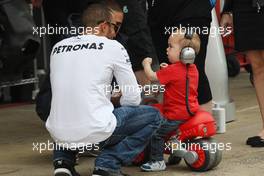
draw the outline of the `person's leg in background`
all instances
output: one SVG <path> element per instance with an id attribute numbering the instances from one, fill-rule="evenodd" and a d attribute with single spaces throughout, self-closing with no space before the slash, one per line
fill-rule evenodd
<path id="1" fill-rule="evenodd" d="M 264 85 L 264 52 L 263 50 L 259 51 L 256 50 L 252 51 L 248 51 L 247 53 L 247 57 L 249 60 L 252 66 L 253 75 L 254 79 L 254 84 L 256 91 L 257 98 L 259 105 L 260 110 L 262 118 L 263 127 L 259 134 L 257 135 L 260 136 L 263 140 L 264 138 L 264 93 L 263 89 Z M 264 147 L 264 141 L 262 146 Z"/>
<path id="2" fill-rule="evenodd" d="M 135 71 L 134 73 L 138 82 L 139 85 L 143 86 L 151 84 L 151 82 L 146 76 L 144 70 L 137 70 L 139 71 Z"/>
<path id="3" fill-rule="evenodd" d="M 147 24 L 146 4 L 146 0 L 117 0 L 120 6 L 126 11 L 128 11 L 124 13 L 124 20 L 121 28 L 119 33 L 125 34 L 127 38 L 123 44 L 127 50 L 131 61 L 132 67 L 138 82 L 142 86 L 152 83 L 146 78 L 142 65 L 142 61 L 147 57 L 151 57 L 153 60 L 153 65 L 158 65 L 157 58 L 153 44 L 149 28 Z"/>
<path id="4" fill-rule="evenodd" d="M 161 118 L 159 111 L 152 107 L 148 106 L 139 106 L 137 107 L 122 107 L 115 109 L 113 113 L 115 114 L 117 121 L 117 126 L 112 136 L 104 142 L 102 149 L 102 153 L 96 158 L 95 165 L 94 175 L 103 175 L 107 173 L 111 175 L 116 175 L 120 174 L 121 165 L 125 165 L 130 164 L 137 155 L 144 150 L 145 147 L 148 143 L 152 135 L 155 131 L 160 126 Z"/>
<path id="5" fill-rule="evenodd" d="M 201 107 L 203 109 L 209 112 L 213 111 L 212 110 L 212 95 L 209 83 L 209 81 L 205 72 L 205 64 L 207 49 L 209 34 L 200 33 L 199 36 L 201 41 L 201 45 L 199 53 L 196 57 L 195 62 L 196 65 L 199 72 L 199 76 L 198 93 L 198 100 Z M 198 19 L 197 22 L 193 22 L 196 23 L 198 23 L 193 25 L 196 26 L 197 26 L 203 29 L 203 27 L 210 29 L 210 21 L 208 20 L 202 20 L 200 24 Z"/>

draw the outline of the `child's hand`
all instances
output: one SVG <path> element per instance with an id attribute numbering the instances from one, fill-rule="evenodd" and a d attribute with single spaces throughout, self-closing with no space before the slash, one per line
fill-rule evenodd
<path id="1" fill-rule="evenodd" d="M 152 58 L 148 57 L 146 58 L 142 61 L 143 68 L 145 65 L 151 65 L 152 63 Z"/>
<path id="2" fill-rule="evenodd" d="M 147 78 L 151 81 L 157 81 L 157 77 L 156 73 L 152 70 L 151 66 L 152 62 L 152 58 L 147 57 L 147 58 L 144 59 L 142 63 L 143 67 L 144 67 L 144 71 L 145 73 Z"/>
<path id="3" fill-rule="evenodd" d="M 161 63 L 160 65 L 160 69 L 166 68 L 168 65 L 167 63 Z"/>

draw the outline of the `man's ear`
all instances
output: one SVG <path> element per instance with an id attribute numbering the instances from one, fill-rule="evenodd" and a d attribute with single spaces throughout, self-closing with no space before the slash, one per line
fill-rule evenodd
<path id="1" fill-rule="evenodd" d="M 100 23 L 98 26 L 100 34 L 106 34 L 107 33 L 107 29 L 108 27 L 107 23 L 103 22 L 105 23 Z"/>

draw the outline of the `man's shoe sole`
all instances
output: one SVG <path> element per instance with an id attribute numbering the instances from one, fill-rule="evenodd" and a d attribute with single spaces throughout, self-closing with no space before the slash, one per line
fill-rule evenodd
<path id="1" fill-rule="evenodd" d="M 67 169 L 63 168 L 57 168 L 59 169 L 55 169 L 54 174 L 54 176 L 72 176 L 71 172 Z"/>

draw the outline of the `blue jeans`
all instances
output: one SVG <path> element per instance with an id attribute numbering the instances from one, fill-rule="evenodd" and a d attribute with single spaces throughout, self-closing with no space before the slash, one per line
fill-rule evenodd
<path id="1" fill-rule="evenodd" d="M 160 127 L 154 134 L 151 139 L 149 144 L 147 148 L 150 151 L 146 151 L 151 153 L 149 153 L 150 160 L 155 161 L 160 161 L 164 160 L 163 155 L 163 154 L 165 147 L 165 143 L 164 139 L 170 132 L 175 131 L 176 131 L 181 123 L 183 123 L 183 121 L 182 121 L 163 119 L 161 123 Z"/>
<path id="2" fill-rule="evenodd" d="M 54 143 L 55 149 L 54 147 L 53 154 L 53 162 L 57 161 L 58 160 L 62 160 L 67 161 L 67 162 L 71 167 L 75 167 L 74 166 L 76 162 L 76 155 L 78 154 L 78 150 L 72 150 L 65 148 L 60 147 Z"/>
<path id="3" fill-rule="evenodd" d="M 150 106 L 141 105 L 137 107 L 122 107 L 115 109 L 113 113 L 116 117 L 117 121 L 117 125 L 115 130 L 111 137 L 104 142 L 103 147 L 102 153 L 96 158 L 95 163 L 95 168 L 106 170 L 112 172 L 119 172 L 122 165 L 130 164 L 137 155 L 144 150 L 144 149 L 149 142 L 153 133 L 157 130 L 160 124 L 162 118 L 158 110 Z"/>
<path id="4" fill-rule="evenodd" d="M 160 124 L 162 118 L 158 110 L 150 106 L 141 105 L 136 107 L 126 106 L 114 109 L 113 113 L 116 117 L 117 121 L 117 125 L 112 135 L 106 140 L 100 143 L 102 151 L 100 155 L 96 158 L 95 163 L 95 168 L 102 169 L 111 172 L 119 172 L 121 165 L 125 165 L 131 163 L 138 154 L 143 151 L 146 146 L 149 142 L 153 133 L 159 128 Z M 74 164 L 76 151 L 71 151 L 66 149 L 64 150 L 54 150 L 54 161 L 60 159 L 69 161 Z"/>

